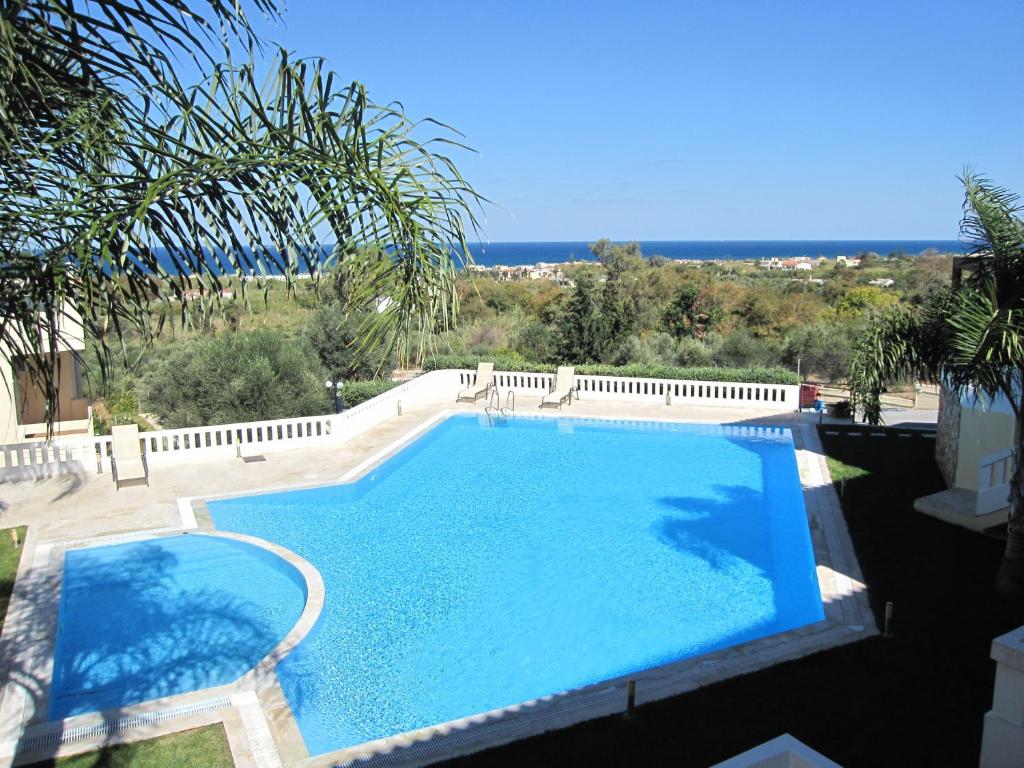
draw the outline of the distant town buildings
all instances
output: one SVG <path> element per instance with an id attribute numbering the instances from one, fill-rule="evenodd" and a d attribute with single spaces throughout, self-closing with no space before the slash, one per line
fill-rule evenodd
<path id="1" fill-rule="evenodd" d="M 790 271 L 795 270 L 808 271 L 812 270 L 815 262 L 808 257 L 797 257 L 785 259 L 781 259 L 777 257 L 773 257 L 769 259 L 763 259 L 757 264 L 761 268 L 771 270 L 779 270 Z"/>
<path id="2" fill-rule="evenodd" d="M 544 279 L 549 279 L 559 285 L 570 287 L 574 287 L 575 283 L 564 275 L 561 266 L 572 266 L 578 262 L 570 262 L 564 265 L 539 262 L 537 264 L 513 266 L 497 265 L 490 267 L 486 267 L 478 265 L 470 265 L 470 271 L 479 272 L 489 272 L 494 274 L 498 282 Z"/>

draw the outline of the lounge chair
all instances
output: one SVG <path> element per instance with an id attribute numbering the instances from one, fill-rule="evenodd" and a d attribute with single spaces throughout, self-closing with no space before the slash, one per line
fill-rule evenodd
<path id="1" fill-rule="evenodd" d="M 574 384 L 574 366 L 560 366 L 557 370 L 555 384 L 553 390 L 543 397 L 541 401 L 540 407 L 547 405 L 556 405 L 560 409 L 563 403 L 568 401 L 571 406 L 572 394 L 576 394 L 577 399 L 579 398 L 578 389 Z"/>
<path id="2" fill-rule="evenodd" d="M 148 487 L 148 466 L 145 454 L 141 449 L 137 424 L 117 426 L 112 427 L 112 450 L 111 463 L 113 477 L 117 490 L 125 483 L 143 480 Z"/>
<path id="3" fill-rule="evenodd" d="M 457 402 L 467 401 L 474 402 L 481 397 L 485 397 L 489 395 L 490 391 L 494 386 L 493 381 L 493 372 L 494 364 L 491 362 L 480 362 L 478 366 L 474 380 L 474 384 L 459 393 L 457 397 Z"/>

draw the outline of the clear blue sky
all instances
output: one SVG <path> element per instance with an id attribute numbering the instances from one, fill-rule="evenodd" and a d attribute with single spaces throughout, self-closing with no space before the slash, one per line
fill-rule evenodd
<path id="1" fill-rule="evenodd" d="M 968 162 L 1003 185 L 1024 194 L 1023 2 L 924 0 L 837 2 L 541 2 L 434 2 L 289 0 L 283 24 L 266 29 L 266 36 L 302 54 L 325 56 L 343 77 L 363 81 L 374 101 L 402 100 L 410 117 L 434 116 L 459 128 L 479 154 L 461 156 L 458 163 L 475 187 L 498 204 L 487 212 L 486 235 L 490 240 L 737 239 L 956 238 L 961 199 L 956 176 Z"/>

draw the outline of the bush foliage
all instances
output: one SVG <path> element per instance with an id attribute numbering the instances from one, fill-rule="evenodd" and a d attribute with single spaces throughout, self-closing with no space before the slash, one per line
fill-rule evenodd
<path id="1" fill-rule="evenodd" d="M 279 331 L 267 329 L 251 332 L 229 333 L 168 346 L 164 357 L 150 370 L 143 383 L 146 408 L 158 414 L 165 427 L 183 427 L 296 417 L 328 413 L 329 407 L 324 381 L 324 372 L 316 356 L 303 341 Z"/>
<path id="2" fill-rule="evenodd" d="M 379 380 L 359 381 L 346 383 L 342 391 L 344 401 L 347 407 L 358 405 L 399 385 L 401 381 Z"/>
<path id="3" fill-rule="evenodd" d="M 577 374 L 718 382 L 725 381 L 766 384 L 798 384 L 796 373 L 782 368 L 752 367 L 676 367 L 646 364 L 611 365 L 599 364 L 575 365 Z M 475 369 L 484 357 L 472 355 L 436 355 L 426 359 L 423 366 L 425 371 L 447 369 Z M 490 356 L 485 359 L 494 363 L 496 371 L 525 372 L 554 372 L 557 366 L 512 357 Z"/>

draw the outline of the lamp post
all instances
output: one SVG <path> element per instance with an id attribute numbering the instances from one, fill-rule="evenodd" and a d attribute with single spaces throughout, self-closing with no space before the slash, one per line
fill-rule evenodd
<path id="1" fill-rule="evenodd" d="M 341 391 L 344 385 L 344 381 L 340 379 L 336 381 L 325 381 L 325 388 L 329 390 L 333 396 L 335 411 L 336 414 L 340 413 L 344 406 L 344 403 L 341 395 Z"/>

